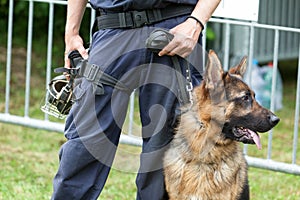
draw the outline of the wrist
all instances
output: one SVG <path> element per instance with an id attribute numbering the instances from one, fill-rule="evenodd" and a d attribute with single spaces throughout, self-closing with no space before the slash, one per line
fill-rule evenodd
<path id="1" fill-rule="evenodd" d="M 190 15 L 186 17 L 188 18 L 186 19 L 192 19 L 196 21 L 198 25 L 199 23 L 200 26 L 202 31 L 204 28 L 204 24 L 197 18 L 191 15 Z"/>
<path id="2" fill-rule="evenodd" d="M 65 28 L 65 36 L 70 36 L 79 35 L 79 27 L 73 26 L 68 26 L 68 24 Z"/>

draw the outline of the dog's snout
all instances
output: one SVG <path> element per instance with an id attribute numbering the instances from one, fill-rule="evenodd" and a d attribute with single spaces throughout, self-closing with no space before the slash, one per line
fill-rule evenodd
<path id="1" fill-rule="evenodd" d="M 272 114 L 270 114 L 269 116 L 269 120 L 271 125 L 274 126 L 280 121 L 280 117 L 279 119 L 276 115 Z"/>

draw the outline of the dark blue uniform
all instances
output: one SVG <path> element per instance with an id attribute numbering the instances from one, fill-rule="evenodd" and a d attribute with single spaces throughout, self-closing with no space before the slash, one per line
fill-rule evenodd
<path id="1" fill-rule="evenodd" d="M 56 200 L 81 199 L 91 200 L 97 199 L 105 183 L 112 165 L 118 144 L 122 126 L 126 115 L 130 92 L 137 88 L 139 96 L 139 105 L 142 128 L 143 145 L 140 157 L 140 166 L 136 180 L 137 188 L 137 199 L 150 200 L 168 199 L 165 191 L 162 164 L 163 154 L 173 136 L 173 132 L 179 112 L 178 92 L 178 82 L 175 74 L 179 73 L 172 67 L 173 63 L 169 56 L 160 56 L 145 48 L 145 42 L 150 33 L 157 27 L 169 29 L 183 22 L 187 16 L 179 16 L 152 25 L 134 29 L 108 29 L 100 30 L 94 33 L 88 62 L 99 66 L 108 74 L 116 78 L 128 87 L 130 91 L 122 91 L 108 85 L 99 84 L 99 88 L 104 92 L 97 93 L 91 82 L 84 78 L 78 79 L 74 90 L 75 102 L 66 121 L 65 135 L 68 140 L 61 148 L 59 156 L 60 160 L 60 165 L 54 180 L 54 190 L 52 198 Z M 93 7 L 101 7 L 105 9 L 129 10 L 133 9 L 159 7 L 172 1 L 144 1 L 140 3 L 133 1 L 101 1 L 91 0 Z M 192 75 L 193 84 L 198 85 L 202 79 L 198 69 L 201 69 L 201 55 L 196 53 L 191 62 L 193 66 Z M 196 1 L 186 1 L 186 3 L 196 4 Z M 181 73 L 185 76 L 184 66 Z"/>

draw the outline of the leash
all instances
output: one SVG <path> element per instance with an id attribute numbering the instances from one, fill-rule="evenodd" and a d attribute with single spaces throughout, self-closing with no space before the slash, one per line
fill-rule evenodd
<path id="1" fill-rule="evenodd" d="M 178 57 L 179 56 L 172 56 L 171 59 L 173 63 L 176 73 L 175 73 L 178 83 L 179 87 L 178 91 L 180 95 L 179 98 L 180 103 L 184 105 L 190 103 L 191 105 L 193 104 L 193 100 L 192 93 L 193 87 L 191 77 L 190 63 L 187 60 L 183 60 L 185 68 L 185 78 L 183 75 Z M 149 36 L 146 41 L 146 47 L 150 50 L 155 53 L 157 53 L 172 40 L 174 36 L 167 31 L 163 29 L 155 29 Z"/>
<path id="2" fill-rule="evenodd" d="M 193 94 L 192 96 L 193 86 L 191 76 L 190 63 L 189 65 L 188 61 L 186 61 L 186 91 L 188 92 L 188 96 L 190 105 L 190 107 L 192 106 L 194 102 L 193 101 Z"/>
<path id="3" fill-rule="evenodd" d="M 183 61 L 185 62 L 185 77 L 182 76 L 180 64 L 177 56 L 175 56 L 171 57 L 174 67 L 177 72 L 175 73 L 176 75 L 179 87 L 179 91 L 181 103 L 184 104 L 190 103 L 192 106 L 193 102 L 192 93 L 193 87 L 191 79 L 191 75 L 190 66 L 188 62 L 187 61 Z"/>

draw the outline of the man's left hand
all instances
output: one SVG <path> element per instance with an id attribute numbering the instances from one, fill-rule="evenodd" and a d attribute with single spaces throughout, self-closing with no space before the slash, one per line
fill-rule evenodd
<path id="1" fill-rule="evenodd" d="M 189 18 L 186 21 L 176 26 L 169 31 L 169 32 L 173 34 L 174 36 L 173 40 L 160 51 L 158 55 L 161 56 L 166 55 L 171 56 L 178 55 L 184 58 L 186 57 L 192 52 L 198 41 L 200 33 L 201 33 L 202 29 L 200 25 L 196 20 Z"/>

